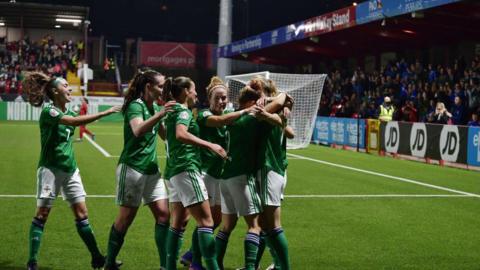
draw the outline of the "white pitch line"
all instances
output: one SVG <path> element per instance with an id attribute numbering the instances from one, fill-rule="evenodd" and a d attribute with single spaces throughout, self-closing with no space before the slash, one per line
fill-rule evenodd
<path id="1" fill-rule="evenodd" d="M 339 164 L 334 163 L 320 160 L 307 157 L 295 154 L 287 153 L 287 155 L 294 157 L 319 163 L 331 166 L 345 169 L 360 172 L 367 174 L 378 176 L 395 180 L 410 183 L 427 187 L 431 188 L 450 192 L 480 198 L 480 195 L 478 194 L 471 193 L 439 186 L 425 183 L 401 177 L 394 176 L 376 172 L 357 168 Z"/>
<path id="2" fill-rule="evenodd" d="M 0 194 L 0 198 L 34 198 L 37 196 L 35 195 L 20 194 L 18 195 L 8 195 Z M 87 195 L 87 198 L 113 198 L 116 196 L 114 195 Z"/>
<path id="3" fill-rule="evenodd" d="M 316 195 L 310 194 L 308 195 L 285 195 L 286 198 L 453 198 L 471 198 L 476 196 L 465 195 L 449 194 L 366 194 L 352 195 L 348 194 L 332 195 Z M 0 194 L 0 198 L 35 198 L 37 195 L 4 195 Z M 115 198 L 115 195 L 87 195 L 87 198 Z"/>
<path id="4" fill-rule="evenodd" d="M 355 195 L 351 195 L 348 194 L 344 195 L 286 195 L 283 197 L 290 198 L 438 198 L 459 197 L 475 197 L 470 195 L 450 194 L 371 194 Z"/>
<path id="5" fill-rule="evenodd" d="M 111 157 L 111 155 L 104 149 L 90 138 L 89 135 L 84 135 L 89 142 L 97 149 L 106 157 Z"/>

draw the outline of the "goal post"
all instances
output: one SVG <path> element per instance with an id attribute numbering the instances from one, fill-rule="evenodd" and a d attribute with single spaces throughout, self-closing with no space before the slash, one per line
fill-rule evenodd
<path id="1" fill-rule="evenodd" d="M 277 87 L 278 91 L 287 93 L 293 97 L 295 102 L 288 124 L 292 127 L 296 135 L 294 139 L 288 141 L 286 146 L 290 149 L 306 148 L 310 142 L 314 127 L 325 80 L 327 76 L 326 74 L 297 74 L 275 73 L 266 71 L 253 73 L 226 76 L 226 82 L 229 88 L 228 94 L 230 102 L 232 102 L 235 108 L 238 108 L 238 99 L 240 91 L 251 79 L 257 76 L 263 76 L 264 78 L 273 80 Z"/>

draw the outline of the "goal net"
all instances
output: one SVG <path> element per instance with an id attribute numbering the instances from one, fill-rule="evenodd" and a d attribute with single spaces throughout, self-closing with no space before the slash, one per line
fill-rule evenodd
<path id="1" fill-rule="evenodd" d="M 287 93 L 293 97 L 295 101 L 291 115 L 288 123 L 294 130 L 296 135 L 294 139 L 288 141 L 286 146 L 290 149 L 306 148 L 310 142 L 319 106 L 324 83 L 327 75 L 323 74 L 289 74 L 265 72 L 254 73 L 226 76 L 226 82 L 229 87 L 229 91 L 228 96 L 234 107 L 238 109 L 238 99 L 240 91 L 251 79 L 257 76 L 261 76 L 274 81 L 279 91 Z"/>

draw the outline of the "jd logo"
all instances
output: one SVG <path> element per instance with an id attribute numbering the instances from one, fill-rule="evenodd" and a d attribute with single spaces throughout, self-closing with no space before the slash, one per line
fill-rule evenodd
<path id="1" fill-rule="evenodd" d="M 425 124 L 421 123 L 414 123 L 411 130 L 410 137 L 410 149 L 413 156 L 420 157 L 425 157 L 427 146 L 427 135 L 426 128 Z"/>
<path id="2" fill-rule="evenodd" d="M 386 152 L 393 153 L 397 153 L 398 151 L 399 146 L 400 142 L 400 132 L 398 122 L 391 121 L 389 122 L 388 122 L 385 128 L 385 132 L 384 136 L 385 140 L 385 146 Z"/>
<path id="3" fill-rule="evenodd" d="M 458 127 L 450 125 L 445 125 L 442 129 L 440 139 L 440 149 L 441 159 L 447 161 L 455 162 L 457 161 L 460 145 L 460 139 Z"/>

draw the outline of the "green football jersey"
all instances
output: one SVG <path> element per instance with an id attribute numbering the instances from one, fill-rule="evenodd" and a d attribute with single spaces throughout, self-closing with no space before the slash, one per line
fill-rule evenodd
<path id="1" fill-rule="evenodd" d="M 231 125 L 227 126 L 227 151 L 230 159 L 225 162 L 222 178 L 226 179 L 242 175 L 250 175 L 255 173 L 255 162 L 257 149 L 258 127 L 258 120 L 253 116 L 249 114 L 244 114 Z"/>
<path id="2" fill-rule="evenodd" d="M 46 167 L 50 169 L 57 169 L 69 173 L 74 172 L 77 168 L 77 164 L 75 158 L 72 144 L 75 127 L 61 124 L 59 122 L 64 115 L 77 116 L 77 114 L 72 111 L 67 109 L 65 113 L 58 108 L 52 105 L 47 105 L 42 109 L 39 122 L 41 137 L 41 150 L 40 159 L 38 166 Z"/>
<path id="3" fill-rule="evenodd" d="M 272 170 L 279 174 L 284 175 L 287 164 L 288 166 L 286 154 L 286 138 L 283 131 L 282 127 L 271 125 L 265 122 L 262 122 L 260 128 L 259 127 L 260 139 L 258 145 L 258 150 L 257 154 L 256 165 L 257 169 L 265 168 L 267 171 Z"/>
<path id="4" fill-rule="evenodd" d="M 178 104 L 173 107 L 173 111 L 169 113 L 165 119 L 166 135 L 166 142 L 165 140 L 167 157 L 165 172 L 165 179 L 169 179 L 173 176 L 186 171 L 201 171 L 201 160 L 199 147 L 181 142 L 176 138 L 176 125 L 185 125 L 189 133 L 198 137 L 199 135 L 199 127 L 197 123 L 193 118 L 192 111 L 180 104 Z"/>
<path id="5" fill-rule="evenodd" d="M 159 127 L 159 123 L 153 126 L 152 130 L 139 137 L 135 137 L 131 128 L 130 121 L 135 118 L 140 118 L 145 121 L 152 117 L 156 113 L 160 111 L 161 107 L 154 103 L 152 109 L 149 109 L 141 99 L 136 100 L 131 102 L 124 113 L 124 146 L 119 160 L 119 164 L 122 163 L 146 175 L 151 175 L 158 172 L 158 164 L 156 147 L 157 143 L 157 136 Z"/>
<path id="6" fill-rule="evenodd" d="M 200 128 L 200 138 L 209 142 L 217 144 L 221 146 L 225 149 L 227 148 L 227 138 L 226 133 L 227 129 L 226 126 L 220 127 L 208 127 L 206 124 L 207 118 L 214 114 L 208 109 L 200 111 L 197 118 L 197 122 Z M 213 177 L 218 179 L 222 177 L 222 172 L 224 163 L 223 159 L 214 153 L 207 149 L 201 149 L 202 171 L 208 174 Z M 226 110 L 222 113 L 225 114 L 232 112 L 231 110 Z"/>

